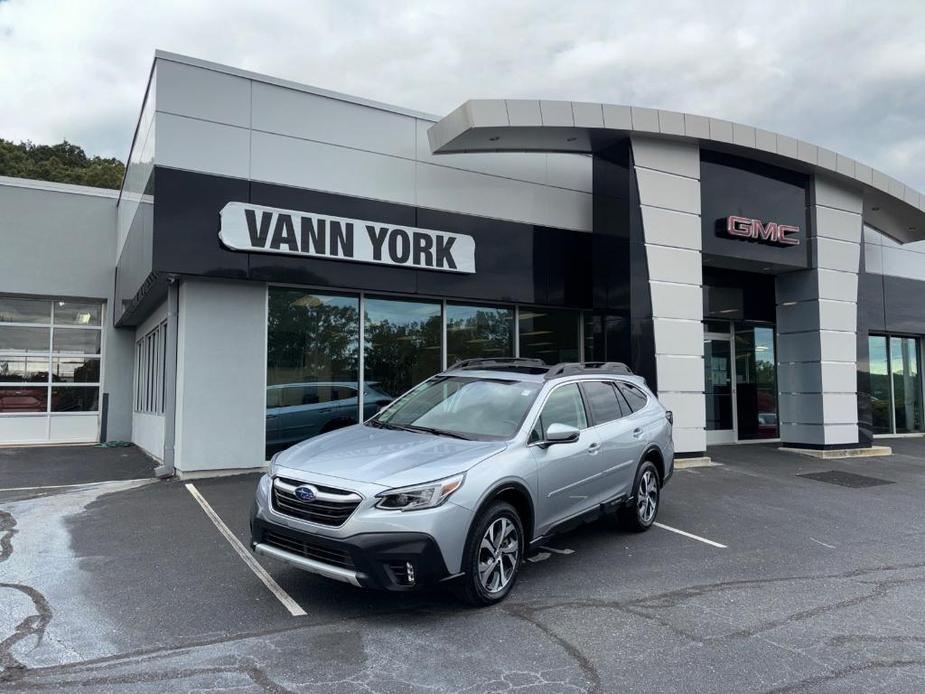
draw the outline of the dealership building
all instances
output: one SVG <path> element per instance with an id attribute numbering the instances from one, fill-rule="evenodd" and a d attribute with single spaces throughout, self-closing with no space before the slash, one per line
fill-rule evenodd
<path id="1" fill-rule="evenodd" d="M 0 445 L 131 440 L 160 462 L 163 474 L 253 468 L 285 446 L 366 417 L 409 387 L 462 358 L 520 356 L 562 361 L 623 361 L 644 378 L 673 414 L 678 455 L 702 457 L 710 444 L 765 441 L 812 450 L 869 448 L 878 436 L 923 433 L 922 339 L 925 325 L 925 195 L 843 154 L 773 132 L 708 117 L 631 106 L 542 100 L 470 100 L 442 118 L 160 51 L 155 56 L 120 192 L 0 177 Z"/>

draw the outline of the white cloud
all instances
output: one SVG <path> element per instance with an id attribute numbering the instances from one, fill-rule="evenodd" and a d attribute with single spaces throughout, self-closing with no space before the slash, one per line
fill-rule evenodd
<path id="1" fill-rule="evenodd" d="M 126 157 L 154 50 L 160 48 L 429 112 L 444 114 L 468 98 L 508 96 L 577 99 L 660 107 L 727 118 L 800 137 L 860 159 L 925 191 L 925 162 L 922 158 L 922 119 L 925 114 L 925 6 L 917 0 L 875 4 L 828 0 L 806 3 L 734 2 L 618 2 L 598 0 L 575 3 L 490 1 L 409 3 L 336 1 L 255 3 L 249 0 L 171 0 L 155 3 L 35 0 L 0 0 L 0 137 L 52 142 L 66 138 L 96 153 Z"/>

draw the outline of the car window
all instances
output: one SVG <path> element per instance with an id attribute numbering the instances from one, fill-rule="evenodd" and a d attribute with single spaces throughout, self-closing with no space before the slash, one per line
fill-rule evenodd
<path id="1" fill-rule="evenodd" d="M 581 383 L 595 424 L 601 424 L 621 418 L 625 414 L 624 409 L 625 405 L 621 405 L 618 394 L 612 382 L 593 381 Z"/>
<path id="2" fill-rule="evenodd" d="M 545 439 L 545 433 L 550 425 L 554 423 L 564 424 L 582 429 L 587 428 L 587 419 L 582 398 L 577 384 L 568 384 L 555 389 L 548 397 L 531 435 L 531 441 L 537 440 L 541 441 Z"/>
<path id="3" fill-rule="evenodd" d="M 279 407 L 279 402 L 280 398 L 278 389 L 274 389 L 272 390 L 268 389 L 266 394 L 267 400 L 266 408 L 275 408 Z"/>
<path id="4" fill-rule="evenodd" d="M 631 409 L 635 412 L 644 407 L 648 400 L 647 396 L 638 388 L 626 383 L 620 383 L 619 387 Z"/>

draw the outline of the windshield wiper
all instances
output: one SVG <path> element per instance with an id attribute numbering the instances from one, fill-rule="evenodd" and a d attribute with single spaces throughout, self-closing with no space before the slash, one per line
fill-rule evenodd
<path id="1" fill-rule="evenodd" d="M 411 431 L 419 431 L 424 433 L 428 433 L 441 436 L 445 436 L 465 440 L 474 440 L 472 437 L 456 432 L 429 427 L 413 425 L 408 425 L 402 428 Z"/>

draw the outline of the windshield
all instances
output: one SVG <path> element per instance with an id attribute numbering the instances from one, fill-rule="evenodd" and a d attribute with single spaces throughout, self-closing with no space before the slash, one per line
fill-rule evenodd
<path id="1" fill-rule="evenodd" d="M 415 430 L 470 439 L 509 439 L 515 435 L 543 384 L 534 382 L 456 377 L 437 377 L 424 382 L 410 391 L 369 422 L 373 426 Z"/>

